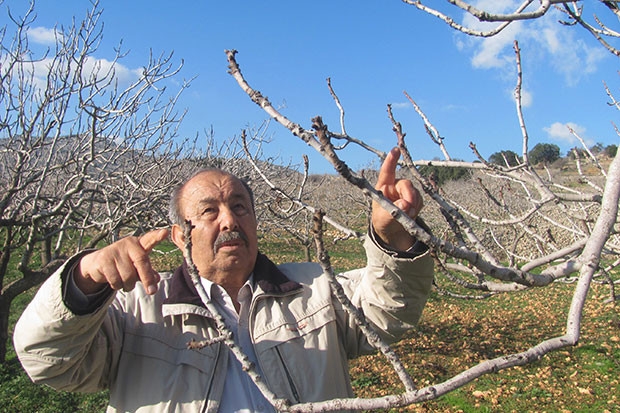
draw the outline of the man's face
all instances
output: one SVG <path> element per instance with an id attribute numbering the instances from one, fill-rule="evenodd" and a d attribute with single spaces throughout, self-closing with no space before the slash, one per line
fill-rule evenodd
<path id="1" fill-rule="evenodd" d="M 257 223 L 250 196 L 243 184 L 235 177 L 220 171 L 207 171 L 197 175 L 187 182 L 180 193 L 179 208 L 181 215 L 195 227 L 192 231 L 192 258 L 201 276 L 221 285 L 230 282 L 244 282 L 253 270 L 258 250 L 257 243 Z M 182 229 L 178 226 L 173 226 L 172 239 L 179 248 L 185 252 L 185 240 Z"/>

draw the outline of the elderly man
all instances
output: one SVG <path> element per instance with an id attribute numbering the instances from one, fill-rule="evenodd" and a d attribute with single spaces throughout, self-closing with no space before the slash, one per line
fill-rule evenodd
<path id="1" fill-rule="evenodd" d="M 353 396 L 348 373 L 348 359 L 373 350 L 351 317 L 331 295 L 329 284 L 318 264 L 306 263 L 276 265 L 258 251 L 253 195 L 245 183 L 227 172 L 215 169 L 198 172 L 172 194 L 170 213 L 172 230 L 154 230 L 139 238 L 128 237 L 96 251 L 85 252 L 72 258 L 44 283 L 16 326 L 14 339 L 19 358 L 32 380 L 60 389 L 90 392 L 110 388 L 109 411 L 246 411 L 274 411 L 225 344 L 215 339 L 220 336 L 213 315 L 201 301 L 185 263 L 172 274 L 158 274 L 152 267 L 148 256 L 152 248 L 168 236 L 185 252 L 185 221 L 193 224 L 191 256 L 209 299 L 223 317 L 237 345 L 249 356 L 265 383 L 277 397 L 298 403 Z M 434 266 L 426 246 L 412 238 L 386 211 L 375 205 L 369 235 L 366 241 L 367 267 L 340 275 L 346 292 L 386 340 L 393 341 L 418 321 L 431 287 Z M 416 218 L 422 206 L 422 198 L 409 181 L 396 179 L 395 172 L 400 153 L 396 148 L 389 153 L 379 173 L 377 187 L 409 216 Z M 190 340 L 211 340 L 211 344 L 198 349 L 187 349 Z"/>

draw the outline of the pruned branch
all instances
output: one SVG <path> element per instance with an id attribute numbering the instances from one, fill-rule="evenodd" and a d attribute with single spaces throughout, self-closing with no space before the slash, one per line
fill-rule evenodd
<path id="1" fill-rule="evenodd" d="M 388 104 L 388 112 L 403 158 L 402 165 L 421 186 L 433 201 L 452 231 L 456 244 L 446 237 L 439 237 L 423 229 L 374 189 L 364 177 L 357 174 L 342 160 L 331 140 L 337 138 L 318 115 L 312 119 L 313 138 L 302 138 L 323 155 L 340 175 L 388 211 L 410 234 L 430 246 L 437 255 L 445 278 L 463 288 L 493 293 L 513 291 L 545 285 L 579 271 L 580 278 L 568 319 L 566 334 L 545 341 L 523 352 L 486 361 L 442 383 L 417 390 L 409 390 L 402 394 L 370 399 L 342 399 L 291 406 L 291 411 L 307 411 L 345 409 L 377 409 L 392 408 L 435 398 L 459 387 L 485 374 L 537 360 L 549 352 L 576 343 L 579 338 L 579 328 L 586 290 L 598 265 L 602 251 L 610 236 L 617 217 L 618 184 L 609 181 L 620 181 L 619 158 L 615 159 L 607 175 L 605 188 L 595 187 L 593 193 L 582 192 L 553 181 L 550 171 L 543 180 L 528 158 L 528 135 L 525 118 L 521 108 L 521 89 L 522 77 L 519 46 L 515 41 L 515 52 L 517 64 L 517 84 L 515 88 L 515 103 L 522 134 L 523 160 L 514 167 L 505 158 L 505 167 L 490 163 L 479 154 L 480 163 L 474 168 L 482 173 L 477 178 L 483 199 L 495 207 L 483 212 L 490 216 L 484 216 L 440 190 L 434 182 L 421 174 L 417 167 L 421 163 L 412 159 L 408 151 L 402 126 L 394 117 Z M 237 70 L 234 77 L 243 89 L 252 93 L 252 100 L 263 108 L 269 108 L 267 113 L 296 135 L 301 130 L 309 132 L 291 121 L 263 101 L 262 95 L 250 88 L 246 81 Z M 565 223 L 550 212 L 560 209 L 564 217 L 576 214 L 571 204 L 583 209 L 581 203 L 586 203 L 596 209 L 594 227 L 585 232 L 576 227 L 580 221 Z M 494 250 L 479 235 L 480 225 L 498 227 L 490 231 L 493 241 L 510 259 L 510 266 L 502 265 Z M 425 130 L 433 142 L 443 148 L 444 139 L 414 101 L 410 99 L 418 114 L 423 118 Z M 534 250 L 530 250 L 527 258 L 519 255 L 517 246 L 525 242 L 534 243 L 539 254 L 535 257 Z M 562 231 L 573 237 L 573 241 L 560 240 L 549 228 Z M 468 163 L 451 161 L 444 147 L 443 152 L 450 165 L 469 167 Z M 455 273 L 472 275 L 478 282 L 468 282 Z M 550 227 L 546 229 L 536 227 L 534 222 L 549 221 Z M 328 256 L 321 243 L 317 240 L 322 261 Z M 228 55 L 230 67 L 238 67 L 233 53 Z M 507 231 L 501 232 L 503 227 L 511 229 L 514 238 L 505 239 Z M 464 199 L 470 203 L 476 196 L 469 192 Z M 463 216 L 462 212 L 473 220 L 473 225 Z M 329 259 L 323 268 L 329 273 Z M 503 182 L 499 188 L 492 184 L 497 181 Z M 542 271 L 531 272 L 542 267 Z M 472 142 L 471 148 L 477 152 Z"/>
<path id="2" fill-rule="evenodd" d="M 411 377 L 407 372 L 399 357 L 369 324 L 360 310 L 354 306 L 344 292 L 333 271 L 328 253 L 324 246 L 323 239 L 323 211 L 318 211 L 314 214 L 313 221 L 314 223 L 313 230 L 317 251 L 317 255 L 324 274 L 329 281 L 332 292 L 337 299 L 346 311 L 353 316 L 356 323 L 367 338 L 369 343 L 375 348 L 381 351 L 391 363 L 398 376 L 405 387 L 406 391 L 414 391 L 416 387 Z"/>

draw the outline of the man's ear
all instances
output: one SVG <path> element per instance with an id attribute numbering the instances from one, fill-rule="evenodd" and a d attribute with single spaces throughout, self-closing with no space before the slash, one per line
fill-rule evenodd
<path id="1" fill-rule="evenodd" d="M 185 254 L 185 247 L 186 249 L 185 240 L 184 230 L 180 225 L 176 224 L 173 224 L 171 228 L 171 232 L 170 236 L 175 245 L 180 249 L 183 254 L 184 256 Z"/>

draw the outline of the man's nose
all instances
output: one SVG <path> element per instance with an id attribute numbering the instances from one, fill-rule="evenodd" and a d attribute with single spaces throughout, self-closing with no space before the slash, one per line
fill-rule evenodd
<path id="1" fill-rule="evenodd" d="M 222 208 L 220 212 L 220 230 L 227 230 L 229 231 L 238 229 L 238 222 L 237 217 L 233 211 L 229 208 Z"/>

